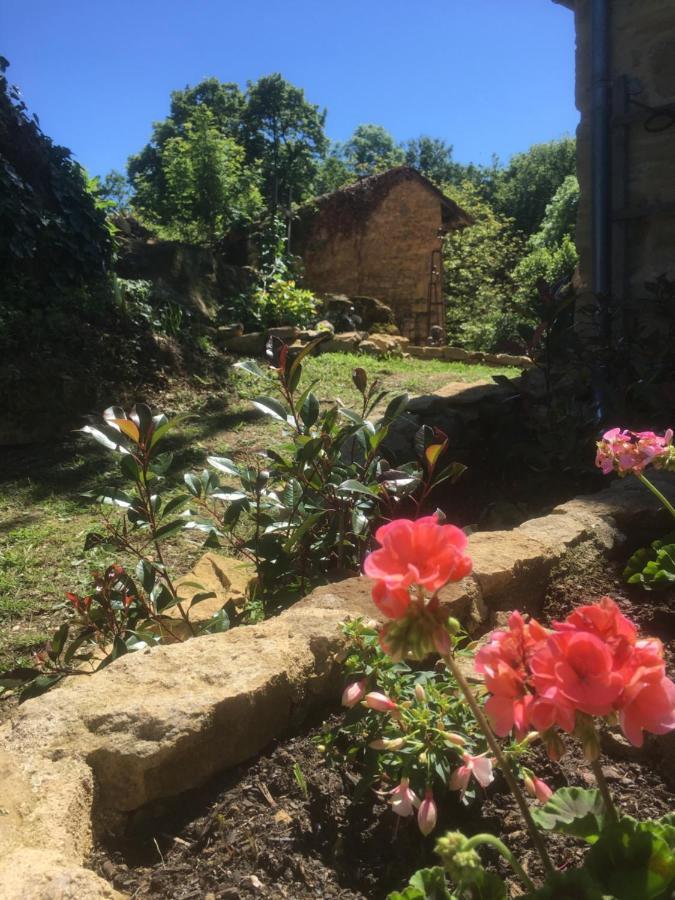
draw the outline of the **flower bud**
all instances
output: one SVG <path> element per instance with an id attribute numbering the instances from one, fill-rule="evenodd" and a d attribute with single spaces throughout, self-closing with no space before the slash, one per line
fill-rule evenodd
<path id="1" fill-rule="evenodd" d="M 418 682 L 415 686 L 415 695 L 418 701 L 421 703 L 425 702 L 426 698 L 424 687 Z"/>
<path id="2" fill-rule="evenodd" d="M 565 746 L 561 738 L 558 733 L 551 729 L 551 730 L 544 732 L 541 736 L 547 751 L 549 757 L 552 761 L 557 762 L 561 759 L 565 752 Z"/>
<path id="3" fill-rule="evenodd" d="M 367 694 L 366 693 L 364 701 L 366 706 L 371 709 L 381 712 L 388 712 L 398 716 L 399 712 L 397 704 L 384 694 L 379 692 L 371 692 Z"/>
<path id="4" fill-rule="evenodd" d="M 454 745 L 462 748 L 466 746 L 466 739 L 462 736 L 456 733 L 450 732 L 443 732 L 443 736 L 446 741 Z"/>
<path id="5" fill-rule="evenodd" d="M 520 743 L 521 747 L 526 747 L 534 743 L 542 737 L 538 731 L 529 731 Z"/>
<path id="6" fill-rule="evenodd" d="M 406 738 L 395 738 L 391 739 L 384 738 L 371 741 L 368 746 L 372 749 L 386 751 L 384 750 L 392 751 L 396 751 L 402 748 L 406 742 Z"/>
<path id="7" fill-rule="evenodd" d="M 417 819 L 419 828 L 423 835 L 428 836 L 434 829 L 437 822 L 437 808 L 431 790 L 426 789 L 424 799 L 419 806 Z"/>
<path id="8" fill-rule="evenodd" d="M 342 706 L 349 708 L 353 707 L 362 700 L 365 695 L 366 683 L 366 679 L 361 679 L 361 680 L 350 683 L 345 688 L 342 694 Z"/>
<path id="9" fill-rule="evenodd" d="M 524 770 L 523 781 L 527 793 L 538 800 L 539 802 L 544 803 L 552 796 L 553 792 L 547 784 L 528 769 Z"/>
<path id="10" fill-rule="evenodd" d="M 574 734 L 582 743 L 583 752 L 585 759 L 589 762 L 593 762 L 599 758 L 600 754 L 600 743 L 598 734 L 592 717 L 588 714 L 577 712 Z"/>
<path id="11" fill-rule="evenodd" d="M 471 875 L 481 867 L 480 858 L 475 850 L 465 850 L 468 839 L 460 832 L 449 832 L 437 841 L 434 852 L 440 857 L 443 866 L 453 880 L 458 882 L 465 878 L 472 880 Z"/>

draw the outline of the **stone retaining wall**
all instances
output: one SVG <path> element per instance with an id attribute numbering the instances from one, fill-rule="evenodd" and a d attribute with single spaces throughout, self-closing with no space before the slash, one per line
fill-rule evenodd
<path id="1" fill-rule="evenodd" d="M 71 679 L 53 692 L 25 703 L 0 731 L 0 893 L 2 900 L 41 900 L 119 897 L 108 884 L 83 867 L 97 832 L 121 830 L 129 814 L 152 800 L 173 795 L 206 782 L 212 775 L 255 755 L 273 739 L 298 728 L 309 711 L 339 697 L 343 648 L 341 625 L 348 616 L 377 617 L 367 578 L 353 578 L 318 589 L 281 615 L 260 624 L 124 656 L 93 677 Z M 441 593 L 448 608 L 474 633 L 486 628 L 496 609 L 519 608 L 533 612 L 540 607 L 554 565 L 573 547 L 587 542 L 601 555 L 623 543 L 625 535 L 665 527 L 656 500 L 635 481 L 627 479 L 600 493 L 575 499 L 558 507 L 549 515 L 529 521 L 514 530 L 472 534 L 468 546 L 475 565 L 472 575 Z M 675 499 L 675 485 L 666 479 L 660 487 Z"/>

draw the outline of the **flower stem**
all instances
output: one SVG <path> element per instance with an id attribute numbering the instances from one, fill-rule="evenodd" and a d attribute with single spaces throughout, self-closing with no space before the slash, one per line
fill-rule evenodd
<path id="1" fill-rule="evenodd" d="M 508 847 L 498 838 L 494 835 L 486 833 L 481 833 L 470 838 L 465 846 L 466 850 L 474 849 L 481 844 L 489 845 L 495 848 L 500 854 L 510 865 L 523 884 L 526 890 L 534 892 L 536 887 Z"/>
<path id="2" fill-rule="evenodd" d="M 495 736 L 467 681 L 455 661 L 451 653 L 447 653 L 443 657 L 464 695 L 471 710 L 486 738 L 491 750 L 495 755 L 497 762 L 505 777 L 509 787 L 515 798 L 530 835 L 542 861 L 546 874 L 553 874 L 555 870 L 548 855 L 543 839 L 532 817 L 526 800 L 517 782 L 507 758 L 503 753 Z"/>
<path id="3" fill-rule="evenodd" d="M 666 498 L 661 491 L 660 492 L 651 481 L 641 473 L 634 473 L 638 479 L 662 504 L 675 519 L 675 508 Z"/>
<path id="4" fill-rule="evenodd" d="M 593 773 L 605 806 L 607 817 L 610 822 L 614 822 L 618 821 L 618 816 L 617 811 L 611 796 L 607 782 L 603 773 L 600 761 L 597 759 L 590 763 Z"/>

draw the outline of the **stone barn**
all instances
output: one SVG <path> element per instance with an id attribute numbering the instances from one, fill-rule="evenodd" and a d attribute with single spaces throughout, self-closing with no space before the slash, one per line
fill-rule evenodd
<path id="1" fill-rule="evenodd" d="M 449 230 L 472 225 L 473 219 L 425 177 L 410 167 L 400 166 L 363 179 L 354 184 L 315 199 L 300 210 L 291 230 L 291 250 L 302 257 L 304 264 L 303 285 L 317 293 L 336 293 L 351 296 L 370 296 L 380 299 L 391 307 L 401 333 L 415 343 L 423 343 L 429 335 L 431 326 L 439 325 L 444 329 L 444 304 L 442 288 L 442 238 Z"/>

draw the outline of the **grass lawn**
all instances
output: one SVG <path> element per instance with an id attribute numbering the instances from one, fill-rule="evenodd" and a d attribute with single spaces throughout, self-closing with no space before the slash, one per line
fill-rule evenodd
<path id="1" fill-rule="evenodd" d="M 111 456 L 84 436 L 74 435 L 56 443 L 22 448 L 0 448 L 0 670 L 22 662 L 48 635 L 60 617 L 66 591 L 84 590 L 92 572 L 114 561 L 102 550 L 83 553 L 84 536 L 97 524 L 96 510 L 79 496 L 113 476 Z M 175 382 L 155 396 L 138 397 L 157 409 L 169 413 L 191 411 L 194 415 L 174 439 L 175 471 L 202 467 L 207 454 L 239 454 L 267 448 L 280 438 L 282 426 L 259 414 L 248 402 L 252 396 L 274 392 L 253 377 L 237 372 L 228 384 Z M 405 359 L 382 360 L 348 354 L 327 354 L 307 360 L 302 378 L 317 382 L 313 390 L 323 403 L 339 399 L 348 406 L 357 404 L 358 395 L 350 380 L 354 366 L 364 367 L 370 380 L 378 377 L 390 392 L 428 393 L 450 382 L 489 380 L 493 374 L 516 374 L 515 370 L 489 368 L 484 366 Z M 201 554 L 201 540 L 180 535 L 169 546 L 169 561 L 178 573 L 187 569 Z"/>

